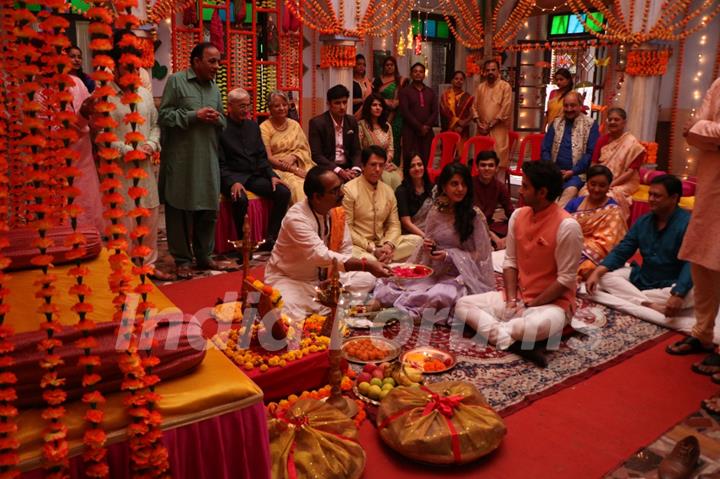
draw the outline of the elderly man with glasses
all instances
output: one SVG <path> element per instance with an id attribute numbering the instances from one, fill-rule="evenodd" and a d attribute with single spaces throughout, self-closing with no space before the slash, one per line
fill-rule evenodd
<path id="1" fill-rule="evenodd" d="M 290 191 L 273 170 L 268 160 L 266 150 L 261 137 L 260 129 L 256 122 L 249 118 L 251 103 L 249 93 L 240 87 L 229 92 L 227 108 L 228 124 L 220 137 L 220 162 L 221 190 L 224 196 L 232 201 L 233 214 L 238 231 L 238 237 L 242 238 L 242 227 L 248 206 L 247 190 L 260 197 L 270 198 L 273 204 L 269 220 L 266 242 L 261 248 L 267 250 L 271 250 L 277 237 L 282 220 L 287 210 L 291 195 Z"/>

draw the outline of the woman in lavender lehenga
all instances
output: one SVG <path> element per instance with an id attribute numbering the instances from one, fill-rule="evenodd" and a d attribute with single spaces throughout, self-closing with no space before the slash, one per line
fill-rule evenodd
<path id="1" fill-rule="evenodd" d="M 495 283 L 491 255 L 492 249 L 484 214 L 478 214 L 472 205 L 473 194 L 470 170 L 460 163 L 452 163 L 445 167 L 438 179 L 438 196 L 426 219 L 425 240 L 410 258 L 410 262 L 430 266 L 434 272 L 429 278 L 399 281 L 391 279 L 385 279 L 378 282 L 374 292 L 375 298 L 382 306 L 393 306 L 411 315 L 416 321 L 422 318 L 425 310 L 431 309 L 433 318 L 443 317 L 451 320 L 455 302 L 462 296 L 495 290 Z"/>

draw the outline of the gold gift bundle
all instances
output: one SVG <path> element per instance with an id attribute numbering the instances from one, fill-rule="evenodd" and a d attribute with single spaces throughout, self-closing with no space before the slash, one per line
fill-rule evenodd
<path id="1" fill-rule="evenodd" d="M 489 453 L 498 447 L 506 432 L 505 423 L 488 404 L 480 392 L 472 384 L 456 381 L 447 381 L 419 387 L 403 387 L 394 389 L 381 403 L 377 418 L 378 429 L 384 442 L 403 456 L 423 462 L 437 464 L 464 464 L 475 460 Z"/>
<path id="2" fill-rule="evenodd" d="M 268 422 L 272 460 L 272 479 L 357 479 L 362 475 L 366 461 L 365 452 L 357 442 L 358 432 L 354 422 L 335 408 L 315 399 L 306 399 L 298 401 L 291 407 L 270 418 Z"/>

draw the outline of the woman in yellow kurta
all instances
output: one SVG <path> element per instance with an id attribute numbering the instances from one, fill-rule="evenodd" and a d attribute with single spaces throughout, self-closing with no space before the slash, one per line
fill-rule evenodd
<path id="1" fill-rule="evenodd" d="M 303 183 L 307 171 L 315 165 L 311 158 L 311 153 L 307 138 L 298 122 L 288 118 L 288 99 L 285 93 L 280 91 L 273 91 L 269 97 L 269 105 L 270 117 L 260 125 L 261 135 L 267 151 L 268 158 L 274 170 L 291 191 L 291 204 L 304 200 Z"/>
<path id="2" fill-rule="evenodd" d="M 563 100 L 566 94 L 574 89 L 574 85 L 572 75 L 568 69 L 564 68 L 559 68 L 554 75 L 554 82 L 557 88 L 550 93 L 547 107 L 546 126 L 552 123 L 552 121 L 563 113 Z"/>

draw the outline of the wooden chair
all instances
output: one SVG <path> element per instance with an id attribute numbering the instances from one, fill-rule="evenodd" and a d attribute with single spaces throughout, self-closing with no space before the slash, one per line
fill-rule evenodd
<path id="1" fill-rule="evenodd" d="M 520 143 L 517 163 L 515 168 L 509 168 L 506 177 L 506 181 L 509 190 L 511 184 L 510 179 L 511 175 L 518 176 L 522 176 L 522 166 L 527 150 L 529 150 L 530 161 L 537 161 L 541 159 L 542 145 L 545 134 L 539 133 L 533 133 L 525 136 Z"/>
<path id="2" fill-rule="evenodd" d="M 429 178 L 433 184 L 442 170 L 446 165 L 454 161 L 458 144 L 461 138 L 458 133 L 446 131 L 438 134 L 434 137 L 431 145 L 430 156 L 429 158 L 425 159 Z M 434 166 L 434 162 L 439 141 L 442 143 L 441 159 L 439 167 L 435 170 Z"/>
<path id="3" fill-rule="evenodd" d="M 472 137 L 465 142 L 462 154 L 460 160 L 463 164 L 468 165 L 468 160 L 470 163 L 471 172 L 472 176 L 477 176 L 479 173 L 476 166 L 475 158 L 480 151 L 494 150 L 495 146 L 495 140 L 488 136 L 478 135 Z"/>

